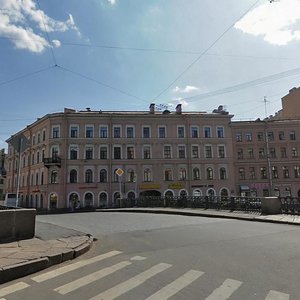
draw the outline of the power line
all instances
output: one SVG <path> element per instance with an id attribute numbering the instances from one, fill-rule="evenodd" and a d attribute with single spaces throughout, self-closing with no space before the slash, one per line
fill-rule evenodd
<path id="1" fill-rule="evenodd" d="M 195 64 L 202 58 L 204 54 L 205 54 L 226 34 L 233 26 L 249 12 L 260 0 L 257 0 L 252 6 L 244 13 L 233 23 L 206 49 L 181 72 L 170 84 L 157 95 L 154 99 L 155 100 L 158 98 L 165 92 L 180 78 Z"/>
<path id="2" fill-rule="evenodd" d="M 85 79 L 98 84 L 123 94 L 141 101 L 148 103 L 149 102 L 141 98 L 130 93 L 120 89 L 112 86 L 90 77 L 83 74 L 69 69 L 61 66 L 56 66 L 63 70 L 70 73 Z"/>
<path id="3" fill-rule="evenodd" d="M 191 102 L 198 101 L 199 98 L 202 99 L 219 95 L 237 91 L 238 90 L 266 83 L 286 77 L 292 76 L 296 75 L 300 73 L 300 68 L 294 68 L 296 69 L 292 69 L 282 72 L 267 76 L 257 79 L 239 84 L 224 88 L 210 92 L 200 94 L 185 98 L 182 98 L 185 100 L 192 99 L 197 97 L 198 99 L 188 101 Z"/>

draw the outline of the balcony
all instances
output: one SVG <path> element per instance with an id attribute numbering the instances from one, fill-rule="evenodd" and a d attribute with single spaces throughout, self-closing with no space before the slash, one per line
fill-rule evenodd
<path id="1" fill-rule="evenodd" d="M 44 158 L 43 160 L 45 167 L 50 168 L 48 167 L 54 166 L 61 167 L 61 160 L 62 162 L 61 158 L 56 156 L 57 157 Z"/>

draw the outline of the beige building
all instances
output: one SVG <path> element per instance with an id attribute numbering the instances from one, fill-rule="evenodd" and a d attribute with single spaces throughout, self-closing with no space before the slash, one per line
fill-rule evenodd
<path id="1" fill-rule="evenodd" d="M 41 208 L 85 206 L 103 207 L 117 205 L 120 197 L 136 198 L 143 196 L 226 195 L 238 193 L 235 187 L 231 129 L 230 124 L 232 116 L 225 112 L 221 106 L 212 113 L 200 112 L 183 112 L 179 104 L 175 112 L 165 111 L 155 111 L 155 105 L 151 104 L 148 112 L 114 112 L 92 111 L 88 108 L 85 112 L 66 109 L 60 113 L 49 114 L 41 118 L 7 140 L 9 144 L 8 153 L 7 188 L 9 192 L 19 191 L 21 205 Z M 19 157 L 17 145 L 22 135 L 21 155 Z"/>
<path id="2" fill-rule="evenodd" d="M 5 190 L 6 172 L 5 166 L 6 158 L 5 150 L 4 149 L 0 149 L 0 201 L 3 201 L 4 199 Z"/>

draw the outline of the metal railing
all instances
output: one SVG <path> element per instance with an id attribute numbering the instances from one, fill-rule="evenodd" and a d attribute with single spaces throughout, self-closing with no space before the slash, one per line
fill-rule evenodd
<path id="1" fill-rule="evenodd" d="M 281 212 L 284 214 L 300 215 L 300 198 L 292 197 L 280 197 L 281 203 Z"/>
<path id="2" fill-rule="evenodd" d="M 140 207 L 156 207 L 191 208 L 216 209 L 217 210 L 242 211 L 249 212 L 256 212 L 261 213 L 261 198 L 232 197 L 211 196 L 201 196 L 197 197 L 193 196 L 188 196 L 184 197 L 157 197 L 129 198 L 121 199 L 119 207 L 123 208 Z"/>

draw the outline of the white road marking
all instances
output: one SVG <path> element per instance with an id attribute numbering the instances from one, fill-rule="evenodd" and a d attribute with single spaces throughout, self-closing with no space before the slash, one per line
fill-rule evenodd
<path id="1" fill-rule="evenodd" d="M 24 289 L 30 286 L 30 285 L 23 282 L 18 282 L 20 283 L 13 284 L 4 288 L 0 289 L 0 297 L 2 297 L 13 293 Z"/>
<path id="2" fill-rule="evenodd" d="M 101 293 L 90 299 L 91 300 L 111 300 L 116 298 L 127 292 L 144 283 L 145 281 L 159 273 L 171 267 L 172 265 L 164 263 L 160 263 L 141 273 L 115 286 Z"/>
<path id="3" fill-rule="evenodd" d="M 187 286 L 204 274 L 204 272 L 194 270 L 190 270 L 169 284 L 146 299 L 147 300 L 161 300 L 168 299 Z"/>
<path id="4" fill-rule="evenodd" d="M 136 261 L 146 260 L 146 257 L 139 256 L 135 256 L 133 257 L 129 260 Z"/>
<path id="5" fill-rule="evenodd" d="M 268 293 L 268 294 L 265 300 L 289 300 L 289 294 L 287 294 L 279 292 L 272 290 Z"/>
<path id="6" fill-rule="evenodd" d="M 109 267 L 100 270 L 83 277 L 64 285 L 54 289 L 54 291 L 55 291 L 63 295 L 76 290 L 79 288 L 89 284 L 113 273 L 126 267 L 127 266 L 132 264 L 132 263 L 128 261 L 124 261 Z"/>
<path id="7" fill-rule="evenodd" d="M 54 270 L 31 278 L 33 281 L 38 282 L 43 282 L 50 279 L 54 278 L 60 275 L 64 274 L 82 267 L 105 259 L 108 258 L 121 254 L 122 252 L 114 250 L 104 254 L 85 260 L 80 261 Z"/>
<path id="8" fill-rule="evenodd" d="M 213 291 L 214 292 L 205 299 L 206 300 L 224 300 L 229 299 L 230 296 L 239 288 L 242 283 L 242 282 L 236 280 L 230 279 L 226 279 L 222 285 Z"/>

